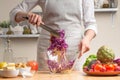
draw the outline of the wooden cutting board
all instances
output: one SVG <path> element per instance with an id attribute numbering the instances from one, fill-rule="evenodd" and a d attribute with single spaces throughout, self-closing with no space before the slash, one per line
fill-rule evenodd
<path id="1" fill-rule="evenodd" d="M 120 76 L 107 76 L 109 77 L 103 76 L 89 76 L 84 73 L 85 72 L 74 71 L 70 73 L 66 74 L 54 74 L 50 73 L 47 71 L 41 71 L 36 73 L 35 72 L 34 76 L 31 77 L 23 78 L 20 76 L 19 76 L 15 78 L 1 78 L 0 76 L 0 80 L 120 80 Z"/>

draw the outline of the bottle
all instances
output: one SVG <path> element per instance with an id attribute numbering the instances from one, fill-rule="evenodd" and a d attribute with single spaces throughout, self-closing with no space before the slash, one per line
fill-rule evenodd
<path id="1" fill-rule="evenodd" d="M 110 4 L 110 8 L 115 8 L 115 0 L 109 0 Z"/>
<path id="2" fill-rule="evenodd" d="M 3 61 L 6 62 L 10 63 L 13 62 L 14 59 L 12 58 L 14 58 L 13 55 L 14 54 L 10 44 L 10 40 L 8 39 L 7 38 L 6 44 L 5 51 L 4 49 Z"/>

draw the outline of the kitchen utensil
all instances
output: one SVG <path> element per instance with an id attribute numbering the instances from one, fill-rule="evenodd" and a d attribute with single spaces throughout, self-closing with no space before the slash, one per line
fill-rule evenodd
<path id="1" fill-rule="evenodd" d="M 44 24 L 43 25 L 41 22 L 40 27 L 46 30 L 52 34 L 54 36 L 59 38 L 60 36 L 60 34 L 56 31 L 49 27 Z M 28 20 L 28 17 L 22 17 L 24 18 Z"/>
<path id="2" fill-rule="evenodd" d="M 80 51 L 75 52 L 77 53 L 76 56 L 76 60 L 75 58 L 74 63 L 71 69 L 72 70 L 73 70 L 75 66 L 79 59 L 78 57 L 79 55 Z"/>

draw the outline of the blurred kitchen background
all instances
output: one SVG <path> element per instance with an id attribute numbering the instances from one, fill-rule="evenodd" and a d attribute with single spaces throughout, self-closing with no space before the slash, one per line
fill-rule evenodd
<path id="1" fill-rule="evenodd" d="M 106 45 L 113 49 L 115 53 L 116 57 L 120 57 L 120 8 L 120 0 L 110 0 L 110 3 L 109 0 L 94 0 L 95 2 L 95 16 L 97 21 L 98 29 L 98 33 L 95 39 L 94 38 L 91 44 L 91 48 L 90 51 L 85 54 L 81 57 L 81 66 L 85 58 L 90 54 L 96 54 L 99 47 L 103 46 L 101 45 Z M 9 38 L 11 41 L 11 47 L 13 51 L 15 56 L 18 57 L 24 57 L 28 59 L 29 60 L 36 60 L 37 48 L 37 41 L 39 34 L 39 32 L 36 33 L 32 32 L 34 33 L 27 36 L 20 36 L 18 35 L 12 36 Z M 23 0 L 0 0 L 0 22 L 2 23 L 4 21 L 9 21 L 9 14 L 10 10 L 14 8 L 17 4 L 21 2 Z M 3 34 L 1 32 L 0 39 L 0 61 L 4 60 L 3 59 L 3 56 L 4 50 L 6 46 L 6 39 L 7 37 Z M 41 15 L 42 9 L 38 6 L 31 10 L 36 13 Z M 20 24 L 22 24 L 22 27 L 27 26 L 31 26 L 31 25 L 25 22 Z M 15 23 L 12 23 L 12 27 L 13 25 Z M 40 29 L 38 30 L 37 28 L 37 31 L 40 31 Z M 19 26 L 21 25 L 16 25 Z M 32 27 L 33 29 L 33 26 Z"/>

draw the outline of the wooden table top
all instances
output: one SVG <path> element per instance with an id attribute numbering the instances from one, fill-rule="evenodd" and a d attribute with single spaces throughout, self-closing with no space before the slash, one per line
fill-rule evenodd
<path id="1" fill-rule="evenodd" d="M 87 75 L 83 72 L 74 71 L 70 73 L 66 74 L 52 74 L 46 71 L 41 71 L 36 73 L 33 75 L 35 76 L 23 78 L 24 77 L 20 76 L 13 78 L 4 78 L 0 77 L 0 80 L 120 80 L 120 75 L 114 76 L 89 76 Z"/>

